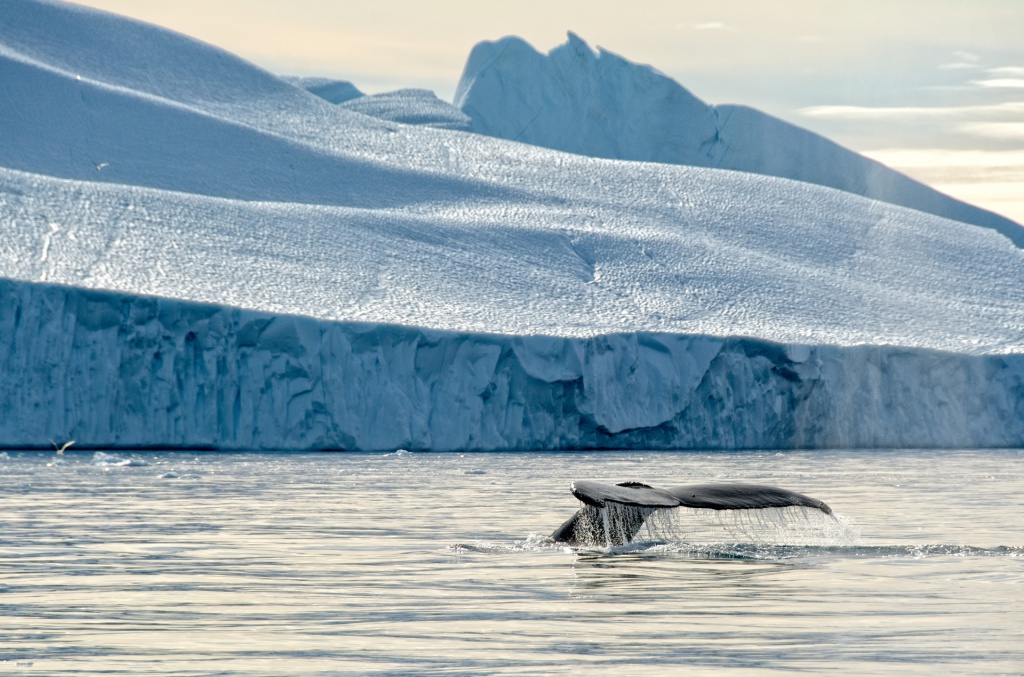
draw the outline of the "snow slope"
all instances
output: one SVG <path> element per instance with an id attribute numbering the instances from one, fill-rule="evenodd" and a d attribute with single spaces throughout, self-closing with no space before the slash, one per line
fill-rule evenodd
<path id="1" fill-rule="evenodd" d="M 607 446 L 935 446 L 1024 444 L 1021 405 L 1024 334 L 1024 252 L 995 231 L 804 182 L 718 169 L 590 158 L 463 132 L 379 119 L 334 105 L 220 50 L 154 27 L 61 3 L 7 0 L 0 11 L 0 281 L 1 446 L 48 445 L 51 438 L 74 438 L 80 446 L 496 449 Z"/>
<path id="2" fill-rule="evenodd" d="M 421 326 L 454 331 L 581 336 L 637 331 L 750 336 L 792 343 L 883 344 L 974 353 L 1019 351 L 1024 343 L 1024 252 L 996 233 L 812 185 L 761 176 L 684 167 L 606 162 L 543 151 L 550 162 L 535 165 L 532 194 L 524 187 L 509 200 L 457 199 L 439 192 L 435 202 L 396 203 L 385 183 L 378 199 L 370 184 L 360 198 L 376 208 L 232 200 L 170 191 L 66 180 L 0 169 L 0 222 L 7 236 L 0 244 L 0 276 L 156 295 L 341 321 L 352 320 Z"/>
<path id="3" fill-rule="evenodd" d="M 729 105 L 710 106 L 671 79 L 650 67 L 638 65 L 605 50 L 594 51 L 581 39 L 570 32 L 568 42 L 543 55 L 521 39 L 512 37 L 478 44 L 470 55 L 456 93 L 455 102 L 472 120 L 474 132 L 594 157 L 649 161 L 738 170 L 789 178 L 831 187 L 958 220 L 995 229 L 1024 247 L 1024 228 L 1006 218 L 956 200 L 817 135 L 749 107 Z"/>

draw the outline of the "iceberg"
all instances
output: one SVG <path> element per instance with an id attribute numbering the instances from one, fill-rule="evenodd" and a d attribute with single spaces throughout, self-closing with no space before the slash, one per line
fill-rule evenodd
<path id="1" fill-rule="evenodd" d="M 807 181 L 705 166 L 591 157 L 444 127 L 455 113 L 421 91 L 331 102 L 221 50 L 159 28 L 65 3 L 12 0 L 0 4 L 0 129 L 0 425 L 0 448 L 48 448 L 50 439 L 74 439 L 84 449 L 332 449 L 381 451 L 624 448 L 768 448 L 1021 446 L 1024 433 L 1024 251 L 1001 231 Z"/>
<path id="2" fill-rule="evenodd" d="M 282 79 L 315 95 L 331 103 L 339 104 L 365 95 L 352 83 L 348 81 L 317 77 L 286 76 Z"/>
<path id="3" fill-rule="evenodd" d="M 509 37 L 493 42 L 482 42 L 473 49 L 456 90 L 455 105 L 471 118 L 474 132 L 594 157 L 668 163 L 737 170 L 782 177 L 828 186 L 940 216 L 995 229 L 1024 247 L 1024 229 L 1011 220 L 954 199 L 818 135 L 744 105 L 708 105 L 678 83 L 651 67 L 635 64 L 607 50 L 593 50 L 581 37 L 569 32 L 568 41 L 544 56 L 520 38 Z"/>
<path id="4" fill-rule="evenodd" d="M 364 96 L 346 101 L 341 106 L 347 110 L 357 112 L 377 118 L 412 125 L 426 125 L 446 129 L 469 131 L 472 122 L 461 110 L 437 97 L 432 91 L 420 89 L 403 89 L 390 92 Z"/>

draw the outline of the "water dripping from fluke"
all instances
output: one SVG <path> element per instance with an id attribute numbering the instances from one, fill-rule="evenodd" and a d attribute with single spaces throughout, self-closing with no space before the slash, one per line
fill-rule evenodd
<path id="1" fill-rule="evenodd" d="M 585 505 L 550 535 L 553 541 L 579 548 L 620 549 L 636 542 L 660 544 L 677 542 L 709 544 L 742 543 L 757 545 L 809 545 L 832 546 L 849 545 L 858 537 L 849 519 L 835 514 L 827 504 L 815 498 L 773 486 L 741 483 L 688 485 L 661 490 L 640 482 L 625 482 L 613 485 L 590 481 L 577 481 L 570 484 L 570 491 Z"/>

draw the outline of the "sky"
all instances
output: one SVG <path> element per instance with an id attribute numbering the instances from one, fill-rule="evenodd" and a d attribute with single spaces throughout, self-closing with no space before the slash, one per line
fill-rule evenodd
<path id="1" fill-rule="evenodd" d="M 473 44 L 516 34 L 544 52 L 565 41 L 567 31 L 630 60 L 654 66 L 709 103 L 744 103 L 821 134 L 961 199 L 1024 222 L 1024 0 L 644 0 L 629 2 L 598 0 L 523 0 L 501 3 L 460 0 L 288 0 L 80 0 L 81 4 L 152 22 L 216 45 L 280 75 L 318 75 L 348 80 L 369 94 L 404 87 L 428 88 L 450 101 Z"/>

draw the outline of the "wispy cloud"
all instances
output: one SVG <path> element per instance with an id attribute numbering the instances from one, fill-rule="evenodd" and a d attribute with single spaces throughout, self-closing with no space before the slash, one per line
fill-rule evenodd
<path id="1" fill-rule="evenodd" d="M 1024 122 L 977 122 L 973 123 L 967 123 L 959 126 L 960 131 L 974 136 L 1007 141 L 1024 141 Z"/>
<path id="2" fill-rule="evenodd" d="M 936 149 L 906 149 L 895 148 L 866 152 L 864 154 L 952 196 L 997 212 L 1024 224 L 1024 193 L 1019 189 L 1024 181 L 1024 150 L 995 151 Z"/>
<path id="3" fill-rule="evenodd" d="M 950 70 L 973 69 L 980 68 L 981 57 L 979 55 L 965 51 L 955 51 L 952 56 L 955 60 L 952 62 L 940 65 L 939 69 Z"/>
<path id="4" fill-rule="evenodd" d="M 991 78 L 993 79 L 977 80 L 971 81 L 971 84 L 982 88 L 991 89 L 1024 89 L 1024 78 Z"/>
<path id="5" fill-rule="evenodd" d="M 695 24 L 691 27 L 696 30 L 707 30 L 711 31 L 724 30 L 731 30 L 733 28 L 722 22 L 706 22 L 708 23 Z"/>
<path id="6" fill-rule="evenodd" d="M 864 154 L 889 165 L 907 168 L 922 168 L 943 167 L 1020 169 L 1020 177 L 1024 180 L 1024 150 L 998 151 L 939 149 L 914 149 L 892 148 L 865 152 Z"/>
<path id="7" fill-rule="evenodd" d="M 799 109 L 798 113 L 807 117 L 857 121 L 870 121 L 928 119 L 959 119 L 984 117 L 989 118 L 1004 118 L 1024 115 L 1024 101 L 985 105 L 974 105 L 955 107 L 875 107 L 840 105 L 830 105 L 816 106 Z"/>
<path id="8" fill-rule="evenodd" d="M 1024 78 L 1024 67 L 1012 66 L 1006 66 L 1004 67 L 999 67 L 986 69 L 986 73 L 991 76 L 999 78 Z"/>

